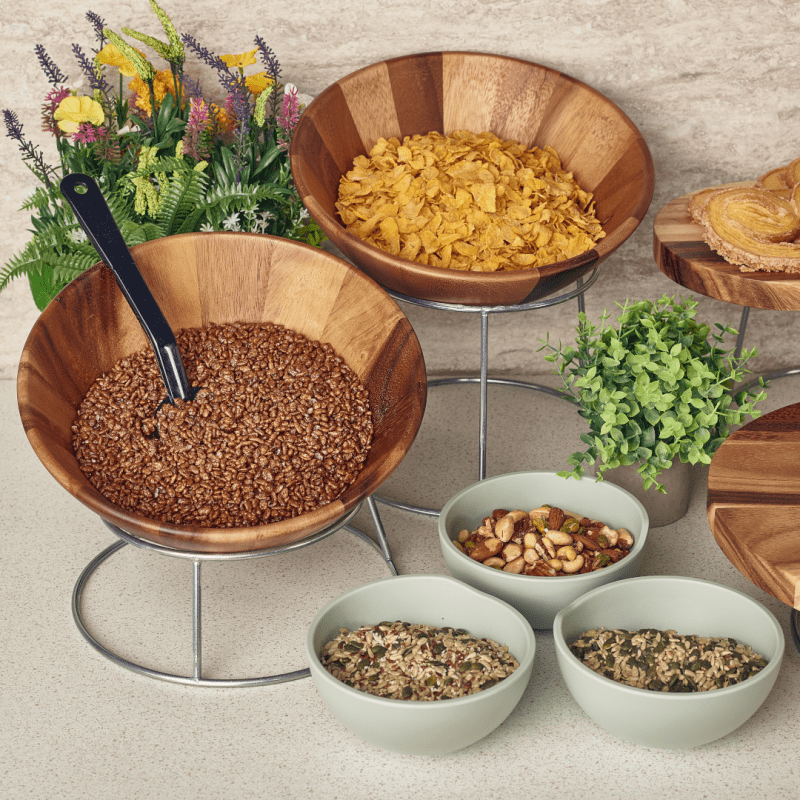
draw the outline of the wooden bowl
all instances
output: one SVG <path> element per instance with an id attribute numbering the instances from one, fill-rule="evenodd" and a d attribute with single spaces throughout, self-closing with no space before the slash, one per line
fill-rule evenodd
<path id="1" fill-rule="evenodd" d="M 384 287 L 408 296 L 434 301 L 483 306 L 506 305 L 539 299 L 575 281 L 619 247 L 640 224 L 653 198 L 654 170 L 648 147 L 635 125 L 615 104 L 587 85 L 553 69 L 514 58 L 479 53 L 443 52 L 398 57 L 360 69 L 329 87 L 309 104 L 294 133 L 290 153 L 293 180 L 310 214 L 345 256 Z M 551 145 L 582 187 L 596 195 L 596 212 L 607 234 L 589 252 L 545 267 L 494 273 L 472 273 L 427 266 L 386 253 L 346 231 L 334 208 L 341 176 L 351 168 L 355 156 L 368 153 L 379 137 L 401 137 L 435 131 L 448 135 L 455 130 L 490 131 L 504 139 L 516 140 L 529 147 Z"/>
<path id="2" fill-rule="evenodd" d="M 89 482 L 78 466 L 71 444 L 71 429 L 78 406 L 92 382 L 123 357 L 150 345 L 109 270 L 101 262 L 75 279 L 50 303 L 34 325 L 22 353 L 17 383 L 19 411 L 28 439 L 43 464 L 63 487 L 106 521 L 145 540 L 181 550 L 224 553 L 256 550 L 293 542 L 325 529 L 370 495 L 395 469 L 415 439 L 423 416 L 427 385 L 422 351 L 410 323 L 394 301 L 368 277 L 336 257 L 309 246 L 281 238 L 243 233 L 191 233 L 156 240 L 131 248 L 138 265 L 173 330 L 232 322 L 273 322 L 332 345 L 368 388 L 374 427 L 373 444 L 358 479 L 337 500 L 292 519 L 259 526 L 235 528 L 205 528 L 167 524 L 123 510 L 104 498 Z"/>

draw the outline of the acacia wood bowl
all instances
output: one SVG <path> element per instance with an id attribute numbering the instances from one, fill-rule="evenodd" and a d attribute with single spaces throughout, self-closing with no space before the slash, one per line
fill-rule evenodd
<path id="1" fill-rule="evenodd" d="M 156 240 L 131 248 L 138 266 L 173 330 L 234 322 L 273 322 L 333 346 L 368 388 L 374 428 L 372 448 L 355 482 L 335 501 L 294 518 L 259 526 L 232 528 L 206 528 L 168 524 L 123 510 L 103 497 L 81 472 L 71 445 L 71 429 L 79 405 L 91 383 L 123 357 L 151 346 L 106 265 L 99 263 L 68 284 L 37 319 L 22 352 L 17 382 L 19 411 L 29 441 L 40 460 L 61 486 L 108 522 L 142 539 L 179 550 L 222 553 L 254 551 L 300 540 L 332 525 L 377 489 L 402 460 L 417 434 L 425 408 L 427 383 L 423 356 L 416 334 L 397 304 L 372 280 L 339 258 L 301 243 L 275 237 L 243 233 L 190 233 Z"/>
<path id="2" fill-rule="evenodd" d="M 631 235 L 646 214 L 654 192 L 654 167 L 642 134 L 620 108 L 593 88 L 554 69 L 514 58 L 480 53 L 440 52 L 399 57 L 365 67 L 332 84 L 308 105 L 294 132 L 290 152 L 291 168 L 296 187 L 311 216 L 345 256 L 384 287 L 407 296 L 441 302 L 483 306 L 507 305 L 536 300 L 572 283 L 613 252 Z M 503 139 L 516 140 L 528 147 L 552 145 L 582 188 L 595 194 L 597 215 L 607 235 L 586 253 L 545 267 L 493 273 L 465 272 L 427 266 L 383 252 L 346 230 L 335 209 L 340 178 L 350 169 L 356 156 L 368 153 L 378 139 L 436 132 L 449 134 L 456 130 L 489 131 Z"/>

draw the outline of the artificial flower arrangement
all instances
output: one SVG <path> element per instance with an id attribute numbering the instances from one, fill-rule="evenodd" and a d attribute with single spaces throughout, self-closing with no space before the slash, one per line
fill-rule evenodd
<path id="1" fill-rule="evenodd" d="M 72 47 L 84 79 L 67 87 L 67 77 L 39 44 L 35 51 L 51 87 L 42 107 L 43 129 L 54 135 L 60 164 L 48 165 L 41 149 L 26 138 L 15 112 L 3 110 L 7 135 L 17 142 L 24 161 L 42 183 L 22 207 L 32 212 L 32 240 L 0 271 L 0 292 L 12 279 L 27 275 L 37 307 L 42 310 L 64 285 L 97 261 L 97 255 L 61 195 L 58 182 L 65 173 L 81 172 L 92 176 L 98 183 L 129 246 L 168 235 L 194 231 L 243 231 L 272 234 L 319 246 L 325 235 L 308 215 L 292 183 L 287 150 L 301 110 L 296 86 L 280 84 L 280 65 L 273 51 L 256 35 L 253 49 L 241 54 L 216 56 L 187 34 L 179 35 L 167 14 L 153 0 L 149 1 L 167 36 L 166 42 L 124 27 L 121 32 L 149 47 L 166 64 L 158 70 L 143 52 L 106 27 L 104 21 L 91 11 L 85 15 L 97 35 L 91 58 L 77 43 Z M 199 83 L 183 71 L 187 49 L 215 71 L 226 99 L 216 103 L 204 97 Z M 260 57 L 262 70 L 246 75 L 246 68 L 257 64 Z"/>

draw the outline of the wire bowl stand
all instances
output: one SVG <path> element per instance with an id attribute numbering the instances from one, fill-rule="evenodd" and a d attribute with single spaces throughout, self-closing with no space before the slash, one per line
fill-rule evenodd
<path id="1" fill-rule="evenodd" d="M 561 390 L 535 383 L 511 379 L 488 377 L 488 328 L 490 315 L 528 311 L 551 307 L 577 298 L 579 314 L 585 311 L 584 292 L 597 280 L 599 273 L 599 264 L 589 272 L 587 277 L 578 278 L 575 288 L 564 294 L 535 301 L 503 306 L 472 306 L 434 301 L 412 297 L 387 289 L 388 293 L 396 300 L 428 308 L 466 313 L 480 314 L 481 327 L 480 342 L 480 376 L 452 377 L 428 380 L 428 388 L 449 385 L 480 384 L 478 441 L 479 449 L 478 480 L 485 480 L 486 474 L 488 404 L 488 385 L 508 386 L 541 392 L 572 402 L 571 398 Z M 441 510 L 418 506 L 374 495 L 375 500 L 396 509 L 422 515 L 438 517 Z"/>
<path id="2" fill-rule="evenodd" d="M 72 614 L 79 631 L 90 645 L 115 664 L 147 677 L 184 685 L 224 688 L 245 687 L 272 685 L 308 677 L 310 673 L 308 668 L 263 677 L 220 679 L 202 677 L 202 601 L 201 568 L 204 561 L 235 561 L 291 552 L 321 541 L 341 529 L 366 542 L 381 555 L 393 576 L 398 574 L 374 500 L 370 496 L 365 501 L 370 511 L 377 535 L 377 541 L 348 524 L 359 511 L 363 503 L 357 506 L 325 529 L 293 543 L 260 550 L 232 553 L 205 553 L 177 550 L 147 541 L 106 522 L 107 526 L 119 539 L 103 550 L 84 568 L 74 587 L 72 597 Z M 88 580 L 103 563 L 128 544 L 162 555 L 190 561 L 192 566 L 192 639 L 193 669 L 191 675 L 179 675 L 150 668 L 124 658 L 100 642 L 89 630 L 83 618 L 82 601 Z"/>

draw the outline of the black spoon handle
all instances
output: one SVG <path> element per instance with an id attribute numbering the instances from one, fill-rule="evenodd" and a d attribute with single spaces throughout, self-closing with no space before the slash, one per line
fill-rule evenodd
<path id="1" fill-rule="evenodd" d="M 185 401 L 192 399 L 194 393 L 190 388 L 174 334 L 137 267 L 123 238 L 101 191 L 93 179 L 85 174 L 73 173 L 64 177 L 60 184 L 61 191 L 74 211 L 75 215 L 100 257 L 111 270 L 119 287 L 151 342 L 170 403 L 179 398 Z"/>

